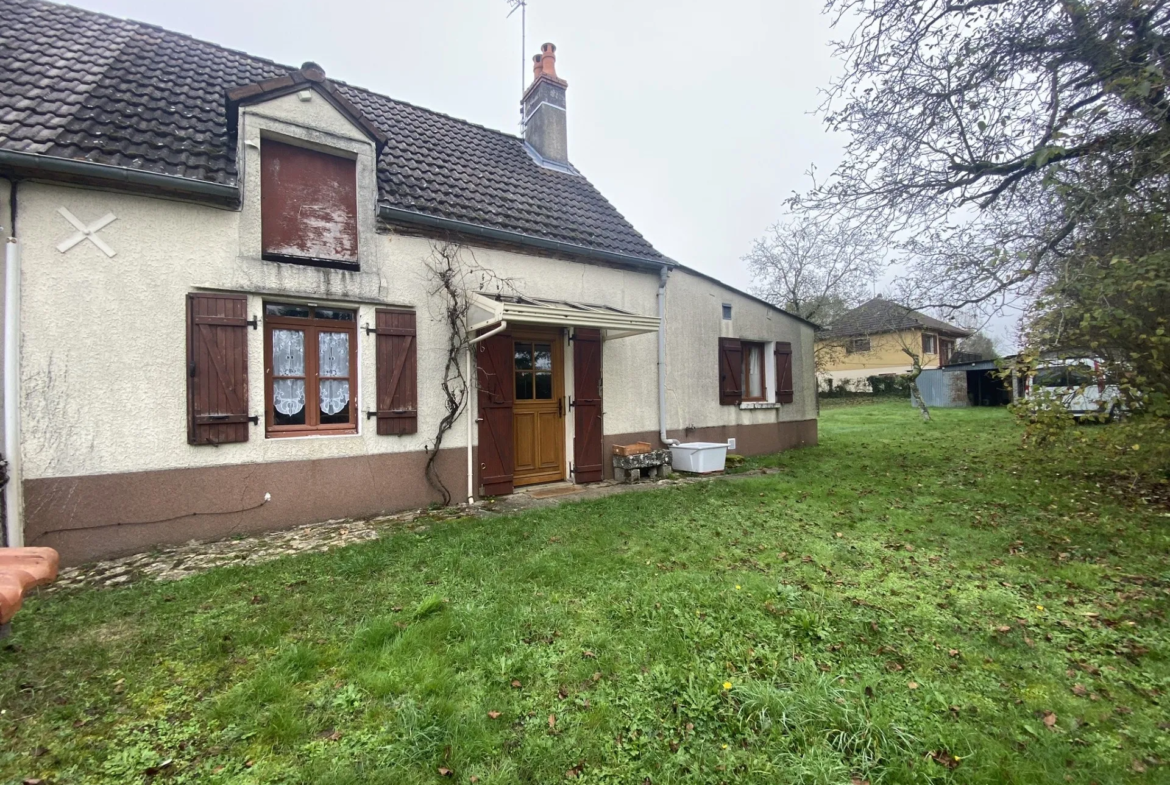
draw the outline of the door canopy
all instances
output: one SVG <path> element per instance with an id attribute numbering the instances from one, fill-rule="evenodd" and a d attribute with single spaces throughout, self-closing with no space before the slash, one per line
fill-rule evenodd
<path id="1" fill-rule="evenodd" d="M 557 325 L 596 328 L 602 331 L 605 341 L 634 335 L 659 331 L 660 320 L 653 316 L 642 316 L 604 305 L 510 295 L 473 293 L 471 297 L 472 310 L 470 316 L 472 331 L 505 321 L 509 324 Z"/>

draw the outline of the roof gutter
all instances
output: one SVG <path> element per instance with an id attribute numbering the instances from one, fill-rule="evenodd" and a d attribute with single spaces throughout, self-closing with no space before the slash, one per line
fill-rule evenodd
<path id="1" fill-rule="evenodd" d="M 605 262 L 639 268 L 657 274 L 662 265 L 673 266 L 675 262 L 663 259 L 657 261 L 544 238 L 518 232 L 493 228 L 450 219 L 441 218 L 413 211 L 381 205 L 378 213 L 384 220 L 425 226 L 453 231 L 459 233 L 574 255 Z"/>
<path id="2" fill-rule="evenodd" d="M 50 179 L 74 178 L 125 185 L 188 195 L 227 204 L 238 204 L 240 195 L 238 186 L 205 181 L 92 162 L 39 154 L 0 150 L 0 169 L 7 168 L 34 175 L 41 174 Z"/>

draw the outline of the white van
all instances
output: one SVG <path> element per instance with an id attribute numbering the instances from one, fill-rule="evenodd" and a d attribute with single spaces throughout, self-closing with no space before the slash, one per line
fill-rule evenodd
<path id="1" fill-rule="evenodd" d="M 1072 359 L 1046 362 L 1027 378 L 1025 396 L 1030 399 L 1046 399 L 1059 401 L 1075 419 L 1090 415 L 1108 414 L 1112 419 L 1120 419 L 1125 410 L 1124 401 L 1119 386 L 1108 378 L 1100 362 L 1090 358 Z"/>

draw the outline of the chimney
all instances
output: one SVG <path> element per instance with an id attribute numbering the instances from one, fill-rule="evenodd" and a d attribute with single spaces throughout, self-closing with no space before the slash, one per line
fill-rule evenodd
<path id="1" fill-rule="evenodd" d="M 568 165 L 567 139 L 566 98 L 567 82 L 557 76 L 555 68 L 556 58 L 556 47 L 551 43 L 544 43 L 541 48 L 541 53 L 533 58 L 533 81 L 522 97 L 525 141 L 545 160 L 557 164 Z"/>

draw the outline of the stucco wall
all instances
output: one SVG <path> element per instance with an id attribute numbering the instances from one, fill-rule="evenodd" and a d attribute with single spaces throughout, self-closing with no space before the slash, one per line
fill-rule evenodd
<path id="1" fill-rule="evenodd" d="M 815 419 L 816 409 L 814 386 L 813 328 L 758 301 L 680 268 L 672 273 L 668 279 L 666 325 L 667 363 L 667 422 L 669 430 L 725 425 L 745 425 Z M 763 409 L 721 405 L 719 399 L 718 345 L 720 336 L 760 342 L 786 341 L 792 343 L 794 403 Z M 732 320 L 722 319 L 722 307 L 724 303 L 732 305 Z"/>

